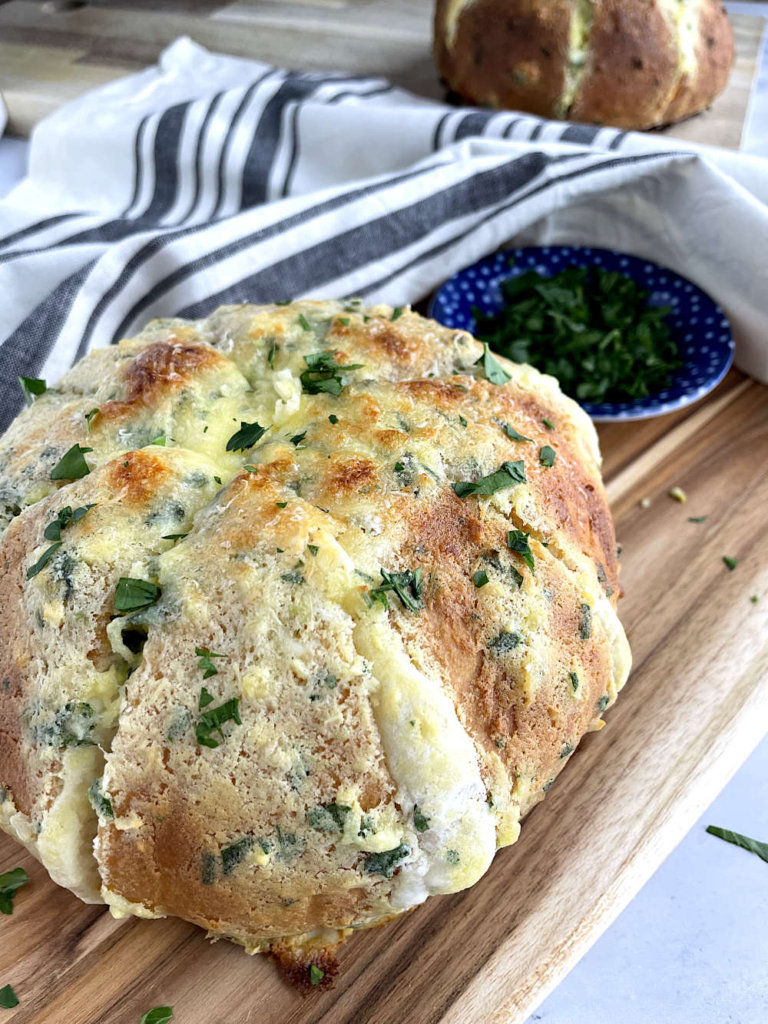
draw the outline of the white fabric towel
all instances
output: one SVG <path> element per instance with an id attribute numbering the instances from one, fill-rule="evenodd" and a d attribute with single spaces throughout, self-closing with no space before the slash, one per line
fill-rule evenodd
<path id="1" fill-rule="evenodd" d="M 28 176 L 0 206 L 0 431 L 20 408 L 17 374 L 55 380 L 90 347 L 112 344 L 155 316 L 202 317 L 221 303 L 350 296 L 400 305 L 421 299 L 453 272 L 507 243 L 583 243 L 621 250 L 662 263 L 695 281 L 722 305 L 735 328 L 738 366 L 768 383 L 768 160 L 607 128 L 551 122 L 525 115 L 444 106 L 410 95 L 379 80 L 349 75 L 290 72 L 208 52 L 184 38 L 165 51 L 158 66 L 110 84 L 65 106 L 42 122 L 33 133 Z"/>

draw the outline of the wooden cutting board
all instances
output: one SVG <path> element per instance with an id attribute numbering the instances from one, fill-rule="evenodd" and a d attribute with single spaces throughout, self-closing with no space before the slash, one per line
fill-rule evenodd
<path id="1" fill-rule="evenodd" d="M 8 0 L 0 3 L 0 90 L 9 112 L 9 131 L 25 136 L 44 115 L 87 90 L 155 62 L 163 47 L 184 34 L 209 48 L 286 67 L 314 70 L 335 69 L 384 77 L 421 95 L 443 99 L 431 56 L 431 0 L 159 0 Z M 663 132 L 689 141 L 739 149 L 766 20 L 761 17 L 733 15 L 737 56 L 728 87 L 707 111 Z"/>
<path id="2" fill-rule="evenodd" d="M 0 870 L 23 864 L 33 881 L 17 895 L 14 915 L 0 919 L 0 986 L 11 982 L 21 1001 L 18 1009 L 1 1012 L 7 1024 L 134 1024 L 154 1005 L 172 1005 L 178 1024 L 520 1024 L 590 946 L 672 850 L 762 737 L 768 724 L 768 549 L 764 542 L 768 501 L 768 390 L 733 371 L 712 395 L 689 410 L 636 424 L 609 424 L 600 428 L 608 490 L 623 548 L 621 614 L 634 649 L 635 671 L 601 733 L 588 735 L 547 797 L 524 824 L 518 844 L 500 853 L 483 881 L 462 894 L 437 898 L 389 925 L 353 937 L 342 950 L 335 989 L 302 997 L 285 985 L 270 962 L 223 942 L 211 946 L 197 929 L 180 921 L 112 920 L 103 907 L 87 906 L 50 882 L 35 860 L 5 836 L 0 839 Z M 690 500 L 682 506 L 666 494 L 673 485 L 684 488 Z M 735 572 L 723 565 L 724 554 L 740 559 Z M 704 523 L 688 522 L 691 515 L 708 515 Z"/>

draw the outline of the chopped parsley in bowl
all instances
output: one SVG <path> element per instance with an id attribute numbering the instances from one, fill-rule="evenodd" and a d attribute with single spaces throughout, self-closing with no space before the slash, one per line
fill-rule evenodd
<path id="1" fill-rule="evenodd" d="M 526 362 L 558 378 L 564 391 L 581 403 L 594 420 L 643 418 L 669 412 L 704 397 L 723 377 L 732 363 L 734 342 L 727 319 L 717 305 L 692 282 L 650 261 L 606 250 L 574 246 L 524 247 L 497 253 L 456 274 L 441 286 L 430 303 L 429 314 L 445 325 L 468 330 L 499 353 L 517 362 Z"/>

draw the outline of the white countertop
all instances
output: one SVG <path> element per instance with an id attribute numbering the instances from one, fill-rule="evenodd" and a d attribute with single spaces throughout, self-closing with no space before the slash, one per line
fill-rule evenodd
<path id="1" fill-rule="evenodd" d="M 768 842 L 768 742 L 766 738 L 677 848 L 627 908 L 529 1020 L 555 1024 L 768 1024 L 768 865 L 759 858 L 705 833 L 706 824 L 715 824 Z M 764 44 L 760 72 L 741 149 L 768 157 L 768 48 Z M 20 140 L 0 139 L 0 198 L 23 175 L 27 144 Z M 768 15 L 768 3 L 736 2 L 725 5 L 736 13 Z"/>

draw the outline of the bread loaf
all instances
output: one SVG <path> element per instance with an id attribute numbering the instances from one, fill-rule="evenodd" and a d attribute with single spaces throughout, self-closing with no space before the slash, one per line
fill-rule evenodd
<path id="1" fill-rule="evenodd" d="M 179 916 L 255 951 L 272 951 L 301 968 L 352 930 L 382 922 L 433 895 L 469 887 L 485 873 L 497 849 L 517 840 L 520 819 L 547 791 L 586 731 L 597 729 L 629 672 L 629 650 L 615 610 L 619 590 L 614 532 L 600 477 L 596 434 L 589 419 L 549 376 L 503 361 L 503 374 L 472 337 L 388 306 L 309 302 L 224 308 L 202 321 L 154 321 L 138 337 L 90 354 L 19 417 L 0 442 L 0 503 L 6 522 L 0 548 L 0 824 L 41 859 L 53 879 L 87 901 L 105 901 L 117 915 Z"/>
<path id="2" fill-rule="evenodd" d="M 632 129 L 645 129 L 678 121 L 706 108 L 726 86 L 733 59 L 733 39 L 730 24 L 720 0 L 436 0 L 434 47 L 438 72 L 451 90 L 470 103 L 530 112 L 545 117 Z"/>

